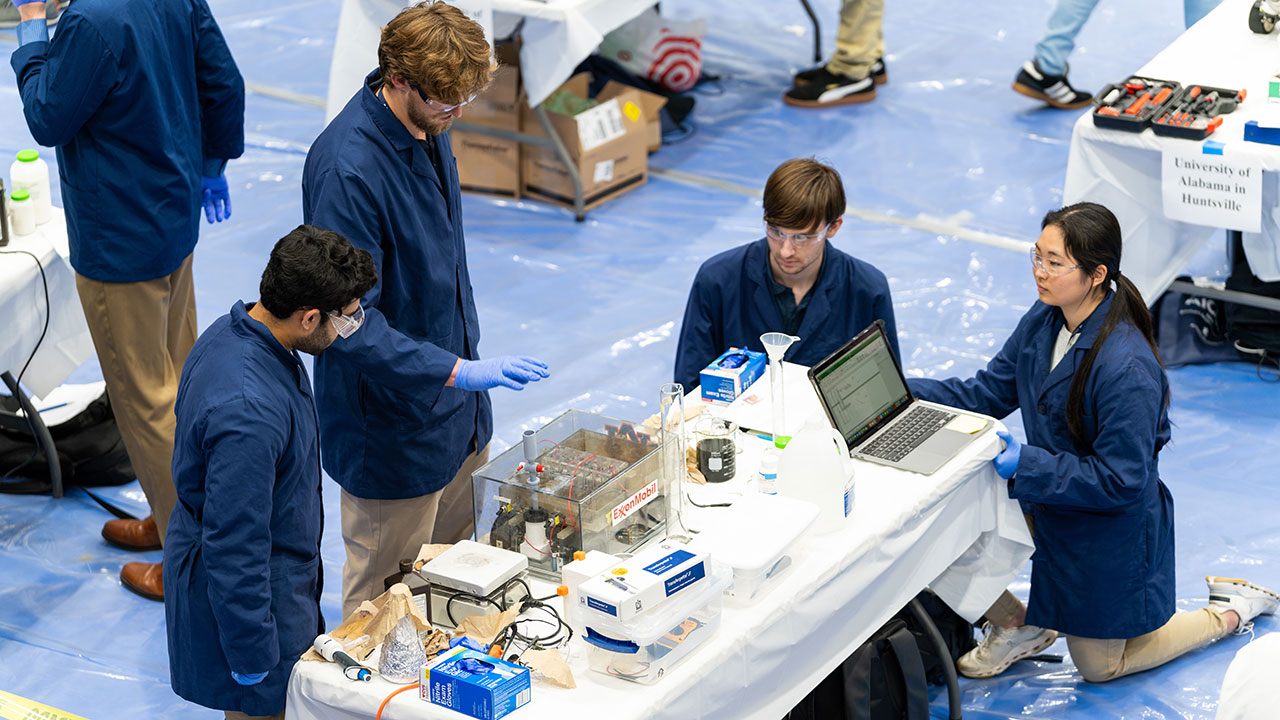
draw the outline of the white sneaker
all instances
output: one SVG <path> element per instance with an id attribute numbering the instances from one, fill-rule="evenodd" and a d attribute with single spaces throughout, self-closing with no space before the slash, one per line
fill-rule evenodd
<path id="1" fill-rule="evenodd" d="M 956 667 L 961 674 L 970 678 L 986 678 L 1000 674 L 1015 662 L 1040 652 L 1054 643 L 1059 635 L 1056 631 L 1027 625 L 1008 629 L 985 623 L 984 628 L 984 637 L 978 646 L 957 660 Z"/>
<path id="2" fill-rule="evenodd" d="M 1240 623 L 1234 634 L 1238 635 L 1250 632 L 1252 627 L 1252 620 L 1259 615 L 1273 615 L 1280 604 L 1280 595 L 1269 590 L 1243 580 L 1212 576 L 1205 576 L 1209 589 L 1209 604 L 1223 610 L 1235 610 L 1239 616 Z"/>

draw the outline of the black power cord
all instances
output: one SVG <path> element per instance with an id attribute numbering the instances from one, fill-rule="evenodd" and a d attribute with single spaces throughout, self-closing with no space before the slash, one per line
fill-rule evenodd
<path id="1" fill-rule="evenodd" d="M 20 391 L 22 379 L 46 336 L 49 327 L 51 311 L 46 273 L 40 260 L 35 254 L 25 250 L 0 250 L 0 254 L 25 254 L 33 259 L 40 271 L 45 303 L 45 317 L 42 331 L 28 358 L 22 367 L 16 379 L 16 385 Z M 39 454 L 41 448 L 37 439 L 33 453 L 23 462 L 7 471 L 0 478 L 0 482 L 8 480 L 11 475 L 32 462 Z M 32 437 L 38 438 L 32 419 L 28 413 L 23 414 Z M 52 458 L 52 462 L 58 462 L 57 458 Z"/>

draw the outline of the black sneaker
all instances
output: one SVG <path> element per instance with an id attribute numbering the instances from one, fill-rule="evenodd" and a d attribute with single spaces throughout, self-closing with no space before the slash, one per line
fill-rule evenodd
<path id="1" fill-rule="evenodd" d="M 867 102 L 875 99 L 876 94 L 875 83 L 872 76 L 858 80 L 845 76 L 831 73 L 823 67 L 807 84 L 794 86 L 784 94 L 783 100 L 786 104 L 799 107 L 828 107 Z"/>
<path id="2" fill-rule="evenodd" d="M 793 78 L 794 85 L 798 87 L 812 82 L 825 68 L 825 64 L 799 72 Z M 882 85 L 886 84 L 888 80 L 886 67 L 882 57 L 874 62 L 871 67 L 870 74 L 874 81 L 874 85 Z"/>
<path id="3" fill-rule="evenodd" d="M 1069 84 L 1065 72 L 1061 75 L 1050 75 L 1042 71 L 1033 59 L 1024 63 L 1012 86 L 1015 91 L 1023 95 L 1043 101 L 1053 107 L 1061 109 L 1076 109 L 1091 105 L 1092 95 L 1076 90 Z"/>

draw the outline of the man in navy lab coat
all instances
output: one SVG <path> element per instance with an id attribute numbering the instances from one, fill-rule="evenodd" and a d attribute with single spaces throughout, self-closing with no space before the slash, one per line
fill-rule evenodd
<path id="1" fill-rule="evenodd" d="M 829 241 L 841 227 L 846 204 L 840 176 L 834 169 L 808 157 L 785 161 L 768 177 L 763 198 L 765 237 L 710 257 L 699 269 L 689 296 L 677 348 L 674 379 L 688 390 L 700 384 L 699 372 L 731 346 L 764 352 L 759 336 L 767 332 L 781 332 L 800 337 L 786 352 L 787 361 L 812 367 L 874 321 L 883 318 L 894 353 L 900 357 L 890 291 L 885 276 L 877 268 L 834 247 Z"/>
<path id="2" fill-rule="evenodd" d="M 46 3 L 17 0 L 23 22 L 18 26 L 19 46 L 11 58 L 29 130 L 38 144 L 56 147 L 72 265 L 76 273 L 77 288 L 121 435 L 153 514 L 144 520 L 111 520 L 101 533 L 111 544 L 130 550 L 159 550 L 176 497 L 170 467 L 174 437 L 174 401 L 183 364 L 197 334 L 192 268 L 202 203 L 209 223 L 227 218 L 231 209 L 224 165 L 243 153 L 244 92 L 242 79 L 205 0 L 77 0 L 63 16 L 51 42 L 45 20 Z M 125 587 L 149 599 L 162 600 L 162 564 L 125 563 L 120 576 Z"/>
<path id="3" fill-rule="evenodd" d="M 529 357 L 480 358 L 478 321 L 466 259 L 457 172 L 447 130 L 463 109 L 489 82 L 495 63 L 480 26 L 446 3 L 420 4 L 404 9 L 382 30 L 378 67 L 313 144 L 303 170 L 303 202 L 305 222 L 339 232 L 373 256 L 381 281 L 364 297 L 367 330 L 338 343 L 315 363 L 324 467 L 341 487 L 342 530 L 347 553 L 343 579 L 343 615 L 383 591 L 383 578 L 397 571 L 399 559 L 414 557 L 424 542 L 451 543 L 470 537 L 474 524 L 470 476 L 487 459 L 493 419 L 487 390 L 500 386 L 516 389 L 549 375 L 544 364 Z"/>
<path id="4" fill-rule="evenodd" d="M 309 379 L 298 352 L 317 355 L 338 338 L 358 331 L 365 317 L 358 301 L 378 280 L 371 257 L 335 233 L 303 225 L 286 235 L 274 247 L 260 283 L 260 302 L 247 306 L 239 301 L 203 333 L 192 350 L 183 371 L 176 404 L 178 424 L 173 471 L 178 497 L 165 547 L 166 612 L 172 687 L 180 697 L 225 712 L 228 718 L 283 716 L 287 683 L 293 664 L 323 629 L 320 613 L 322 512 L 318 422 Z"/>

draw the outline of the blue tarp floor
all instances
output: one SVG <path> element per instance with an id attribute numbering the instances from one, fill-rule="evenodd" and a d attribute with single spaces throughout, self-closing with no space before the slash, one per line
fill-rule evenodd
<path id="1" fill-rule="evenodd" d="M 696 132 L 653 156 L 648 184 L 589 213 L 586 223 L 545 205 L 469 196 L 463 200 L 468 251 L 483 331 L 482 354 L 529 353 L 549 362 L 554 375 L 521 393 L 495 391 L 495 450 L 572 406 L 636 420 L 652 413 L 659 384 L 669 379 L 687 290 L 699 263 L 720 250 L 761 235 L 759 190 L 771 169 L 788 157 L 815 155 L 842 171 L 852 211 L 835 244 L 883 269 L 892 287 L 905 366 L 913 373 L 937 377 L 972 374 L 991 356 L 1035 297 L 1025 254 L 1010 251 L 1036 236 L 1043 213 L 1060 205 L 1073 112 L 1049 111 L 1008 88 L 1043 28 L 1052 0 L 888 3 L 884 25 L 890 81 L 871 104 L 819 111 L 789 109 L 779 101 L 791 73 L 811 64 L 812 30 L 798 3 L 756 3 L 746 12 L 733 0 L 672 0 L 663 12 L 707 18 L 706 69 L 722 79 L 697 90 Z M 186 704 L 169 689 L 163 608 L 124 591 L 116 577 L 123 562 L 159 559 L 159 553 L 127 554 L 105 545 L 98 534 L 106 513 L 77 491 L 64 499 L 0 495 L 0 689 L 96 720 L 148 717 L 213 718 L 221 714 Z M 249 87 L 246 155 L 228 168 L 236 212 L 230 222 L 204 228 L 195 259 L 198 313 L 203 328 L 239 299 L 252 300 L 271 244 L 301 221 L 300 176 L 307 146 L 323 127 L 323 110 L 305 100 L 324 97 L 339 0 L 297 0 L 281 4 L 210 0 Z M 1177 502 L 1177 594 L 1179 610 L 1192 610 L 1206 601 L 1205 573 L 1245 578 L 1280 588 L 1280 494 L 1276 490 L 1278 385 L 1261 381 L 1251 365 L 1240 363 L 1171 370 L 1174 442 L 1162 452 L 1160 469 Z M 1104 685 L 1084 684 L 1072 663 L 1020 663 L 997 679 L 961 682 L 966 717 L 1212 718 L 1225 668 L 1245 640 L 1233 637 L 1152 671 Z M 1135 70 L 1182 31 L 1181 4 L 1170 0 L 1114 0 L 1099 6 L 1071 59 L 1072 82 L 1089 90 Z M 0 72 L 0 158 L 33 145 L 23 123 L 13 75 Z M 337 522 L 330 522 L 322 542 L 326 578 L 340 578 L 343 553 Z M 1193 263 L 1192 274 L 1225 275 L 1222 243 L 1215 243 Z M 109 497 L 145 515 L 145 500 L 136 483 L 109 491 Z M 838 0 L 814 0 L 831 50 Z M 340 621 L 338 583 L 329 583 L 322 601 L 330 626 Z M 338 518 L 338 488 L 326 480 L 326 517 Z M 92 360 L 73 374 L 70 383 L 101 379 Z M 934 694 L 933 716 L 946 717 L 945 696 Z M 1258 620 L 1259 634 L 1277 630 L 1276 619 Z M 0 33 L 0 52 L 14 48 L 13 35 Z M 1025 571 L 1013 589 L 1026 595 Z M 1050 652 L 1067 655 L 1062 640 Z"/>

